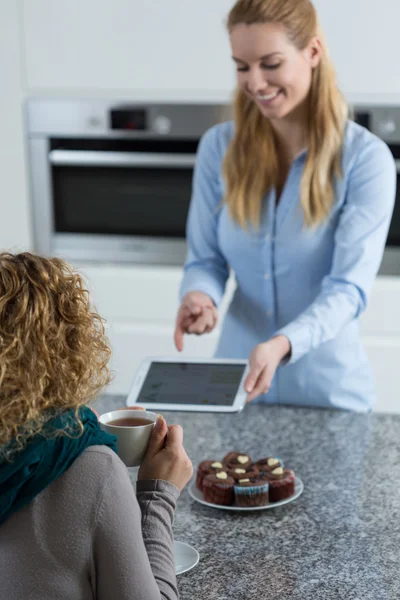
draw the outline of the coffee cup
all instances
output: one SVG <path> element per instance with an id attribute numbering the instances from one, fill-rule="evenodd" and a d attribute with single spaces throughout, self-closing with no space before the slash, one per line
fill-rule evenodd
<path id="1" fill-rule="evenodd" d="M 128 409 L 124 410 L 111 411 L 103 414 L 99 417 L 99 422 L 101 429 L 112 435 L 117 436 L 117 443 L 118 455 L 127 467 L 135 467 L 140 466 L 146 453 L 153 428 L 157 419 L 157 414 L 149 411 L 139 410 L 133 411 Z"/>

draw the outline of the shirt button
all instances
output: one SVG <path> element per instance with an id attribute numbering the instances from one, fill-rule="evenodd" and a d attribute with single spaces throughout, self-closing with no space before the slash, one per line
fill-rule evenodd
<path id="1" fill-rule="evenodd" d="M 272 317 L 272 311 L 266 311 L 266 316 L 268 317 Z"/>
<path id="2" fill-rule="evenodd" d="M 268 241 L 266 242 L 270 241 L 271 237 L 270 234 L 266 234 L 265 237 L 265 241 Z"/>
<path id="3" fill-rule="evenodd" d="M 270 279 L 270 275 L 268 272 L 264 274 L 264 278 L 265 280 L 269 280 Z"/>

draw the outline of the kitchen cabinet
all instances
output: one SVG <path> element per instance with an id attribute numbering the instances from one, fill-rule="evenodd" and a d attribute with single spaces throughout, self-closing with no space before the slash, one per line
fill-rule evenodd
<path id="1" fill-rule="evenodd" d="M 178 294 L 182 271 L 178 267 L 135 266 L 104 266 L 83 267 L 95 306 L 101 315 L 106 318 L 107 333 L 113 348 L 111 367 L 116 373 L 110 389 L 114 393 L 126 394 L 129 388 L 136 370 L 144 357 L 155 355 L 179 356 L 173 342 L 174 322 L 179 305 Z M 215 331 L 205 336 L 185 336 L 183 356 L 212 356 L 218 339 L 219 327 Z M 226 296 L 221 306 L 220 315 L 224 314 L 235 286 L 234 279 L 229 279 Z"/>
<path id="2" fill-rule="evenodd" d="M 178 307 L 178 293 L 182 270 L 177 267 L 107 266 L 82 265 L 81 270 L 86 276 L 94 302 L 101 315 L 107 319 L 107 332 L 113 347 L 112 367 L 116 374 L 110 388 L 110 392 L 124 394 L 128 392 L 135 372 L 144 357 L 154 355 L 178 355 L 173 344 L 174 321 Z M 400 357 L 400 317 L 398 309 L 400 305 L 400 277 L 379 277 L 372 292 L 368 309 L 361 319 L 361 331 L 363 342 L 370 360 L 378 392 L 378 403 L 375 409 L 380 412 L 400 412 L 400 402 L 398 390 Z M 183 356 L 212 356 L 218 339 L 219 327 L 215 331 L 205 336 L 186 336 Z M 229 279 L 227 291 L 219 312 L 221 322 L 235 287 L 234 279 Z"/>
<path id="3" fill-rule="evenodd" d="M 25 36 L 27 84 L 29 89 L 61 92 L 75 90 L 98 93 L 124 91 L 136 99 L 141 98 L 167 100 L 170 92 L 177 101 L 184 96 L 198 100 L 221 93 L 227 101 L 233 85 L 234 68 L 230 56 L 224 19 L 232 0 L 205 0 L 197 1 L 177 0 L 144 2 L 140 0 L 70 0 L 66 2 L 55 2 L 51 0 L 23 0 L 23 25 Z"/>
<path id="4" fill-rule="evenodd" d="M 26 83 L 30 93 L 69 93 L 103 94 L 119 92 L 121 96 L 150 100 L 226 101 L 230 99 L 234 83 L 234 70 L 231 60 L 225 21 L 233 0 L 154 0 L 148 3 L 137 0 L 70 0 L 64 3 L 51 0 L 20 0 L 22 4 L 22 21 Z M 400 100 L 400 71 L 392 66 L 397 49 L 398 25 L 400 18 L 400 2 L 385 2 L 385 18 L 382 18 L 383 5 L 372 0 L 352 0 L 350 10 L 348 0 L 329 1 L 315 0 L 314 4 L 318 10 L 343 91 L 349 100 L 355 102 L 395 102 Z"/>

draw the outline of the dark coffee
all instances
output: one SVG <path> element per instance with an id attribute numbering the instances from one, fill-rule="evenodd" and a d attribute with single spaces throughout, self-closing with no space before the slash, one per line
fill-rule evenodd
<path id="1" fill-rule="evenodd" d="M 126 417 L 124 418 L 116 419 L 108 422 L 107 424 L 122 427 L 135 427 L 153 424 L 153 421 L 145 418 L 135 417 Z"/>

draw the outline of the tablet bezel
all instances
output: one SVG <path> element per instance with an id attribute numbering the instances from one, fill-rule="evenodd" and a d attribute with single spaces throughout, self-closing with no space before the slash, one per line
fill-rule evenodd
<path id="1" fill-rule="evenodd" d="M 188 357 L 162 357 L 153 356 L 143 360 L 136 374 L 130 390 L 127 397 L 126 404 L 129 407 L 139 405 L 146 409 L 162 411 L 197 412 L 209 412 L 236 413 L 241 411 L 245 406 L 248 393 L 244 390 L 244 382 L 247 376 L 249 369 L 247 360 L 241 359 L 231 359 Z M 240 365 L 244 365 L 245 367 L 236 395 L 232 404 L 227 406 L 216 405 L 170 404 L 147 403 L 138 400 L 138 396 L 146 377 L 152 363 L 158 362 L 173 363 L 213 364 Z"/>

